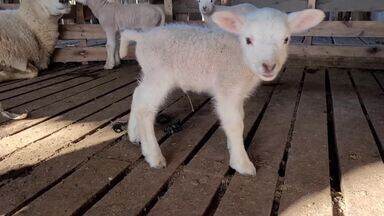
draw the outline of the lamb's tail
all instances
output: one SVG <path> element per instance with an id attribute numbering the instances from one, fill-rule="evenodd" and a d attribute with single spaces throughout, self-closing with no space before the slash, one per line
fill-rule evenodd
<path id="1" fill-rule="evenodd" d="M 139 32 L 134 30 L 125 30 L 121 32 L 120 51 L 119 49 L 120 58 L 123 58 L 127 56 L 128 55 L 129 41 L 134 41 L 138 42 L 142 37 L 142 33 Z"/>

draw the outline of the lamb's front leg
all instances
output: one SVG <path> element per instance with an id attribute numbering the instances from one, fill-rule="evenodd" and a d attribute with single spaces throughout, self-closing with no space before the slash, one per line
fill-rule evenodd
<path id="1" fill-rule="evenodd" d="M 115 61 L 116 43 L 116 31 L 106 29 L 107 43 L 106 47 L 107 51 L 107 58 L 106 63 L 104 67 L 106 69 L 113 69 L 115 65 Z"/>
<path id="2" fill-rule="evenodd" d="M 256 175 L 256 170 L 254 166 L 250 160 L 244 146 L 243 133 L 244 129 L 243 116 L 243 101 L 236 101 L 229 98 L 224 98 L 217 100 L 217 108 L 219 116 L 221 120 L 222 126 L 224 130 L 227 137 L 227 143 L 229 151 L 230 157 L 230 166 L 234 169 L 241 174 L 246 175 Z"/>

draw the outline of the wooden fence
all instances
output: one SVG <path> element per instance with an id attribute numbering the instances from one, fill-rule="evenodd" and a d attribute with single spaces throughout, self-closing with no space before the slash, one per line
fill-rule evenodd
<path id="1" fill-rule="evenodd" d="M 290 50 L 290 58 L 293 60 L 307 61 L 308 64 L 314 65 L 318 64 L 337 65 L 341 64 L 352 67 L 367 67 L 384 68 L 384 22 L 372 21 L 324 21 L 318 26 L 298 36 L 304 39 L 298 43 L 292 44 Z M 104 61 L 106 58 L 106 51 L 104 46 L 94 46 L 94 41 L 106 40 L 105 34 L 99 25 L 95 24 L 85 24 L 92 20 L 92 15 L 90 10 L 78 3 L 73 9 L 71 14 L 65 17 L 60 26 L 60 40 L 71 41 L 77 42 L 57 49 L 54 56 L 54 62 L 73 62 Z M 381 0 L 369 0 L 365 1 L 355 0 L 246 0 L 221 0 L 221 3 L 226 5 L 248 2 L 252 3 L 259 7 L 267 6 L 277 8 L 284 11 L 293 11 L 306 8 L 320 8 L 327 12 L 330 20 L 334 19 L 333 15 L 342 12 L 356 13 L 361 11 L 384 10 L 384 5 Z M 198 8 L 196 0 L 164 0 L 164 7 L 169 21 L 173 21 L 178 20 L 187 21 L 191 20 L 190 17 L 198 17 Z M 358 46 L 353 45 L 345 46 L 341 46 L 335 42 L 347 38 L 355 38 L 360 42 Z M 16 4 L 0 4 L 0 9 L 18 8 Z M 330 43 L 316 44 L 319 38 L 324 40 L 327 38 L 332 41 Z M 133 47 L 128 58 L 134 58 Z M 375 40 L 378 43 L 369 43 Z"/>

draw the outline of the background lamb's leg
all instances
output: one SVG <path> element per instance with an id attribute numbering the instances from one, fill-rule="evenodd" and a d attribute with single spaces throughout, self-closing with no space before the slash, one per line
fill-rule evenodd
<path id="1" fill-rule="evenodd" d="M 217 111 L 221 121 L 224 130 L 227 137 L 227 143 L 229 151 L 230 157 L 230 166 L 234 169 L 241 174 L 248 175 L 256 175 L 256 170 L 254 166 L 250 160 L 246 151 L 244 147 L 243 135 L 244 127 L 243 119 L 244 115 L 243 106 L 243 99 L 239 100 L 240 99 L 233 100 L 227 97 L 221 97 L 217 99 Z"/>
<path id="2" fill-rule="evenodd" d="M 120 34 L 118 34 L 120 33 L 116 34 L 116 46 L 114 56 L 115 62 L 115 66 L 119 66 L 121 62 L 119 53 L 120 47 Z"/>
<path id="3" fill-rule="evenodd" d="M 137 112 L 137 104 L 136 106 L 137 102 L 138 89 L 135 89 L 135 90 L 132 97 L 133 97 L 131 107 L 130 116 L 128 126 L 128 134 L 130 142 L 134 144 L 139 144 L 140 140 L 139 131 L 138 131 Z"/>
<path id="4" fill-rule="evenodd" d="M 113 69 L 115 65 L 115 60 L 116 44 L 116 32 L 113 30 L 104 30 L 106 31 L 107 41 L 106 50 L 107 48 L 107 58 L 106 63 L 104 67 L 106 69 Z"/>
<path id="5" fill-rule="evenodd" d="M 142 153 L 146 160 L 152 168 L 162 168 L 166 166 L 166 161 L 164 157 L 161 152 L 160 148 L 155 136 L 154 127 L 154 123 L 156 114 L 161 104 L 164 100 L 166 96 L 170 89 L 170 86 L 165 82 L 160 83 L 158 82 L 153 82 L 149 81 L 144 78 L 144 79 L 135 92 L 136 96 L 134 99 L 135 109 L 135 113 L 137 121 L 140 137 Z"/>

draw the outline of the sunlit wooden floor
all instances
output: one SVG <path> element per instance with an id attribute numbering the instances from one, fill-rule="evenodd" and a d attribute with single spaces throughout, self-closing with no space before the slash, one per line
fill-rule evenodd
<path id="1" fill-rule="evenodd" d="M 162 151 L 168 162 L 167 168 L 160 170 L 150 169 L 141 156 L 139 147 L 129 143 L 123 133 L 117 133 L 111 128 L 115 123 L 128 121 L 133 91 L 137 84 L 139 66 L 131 62 L 115 70 L 105 71 L 102 64 L 57 66 L 35 79 L 0 83 L 0 101 L 7 110 L 17 112 L 30 111 L 30 119 L 15 121 L 0 120 L 0 215 L 210 215 L 384 215 L 384 71 L 332 68 L 309 69 L 297 66 L 288 66 L 278 81 L 263 84 L 245 106 L 245 144 L 252 160 L 257 168 L 257 177 L 240 176 L 228 167 L 228 159 L 225 136 L 213 111 L 212 101 L 206 96 L 190 95 L 196 112 L 193 113 L 186 97 L 179 90 L 171 95 L 162 110 L 155 127 Z"/>

